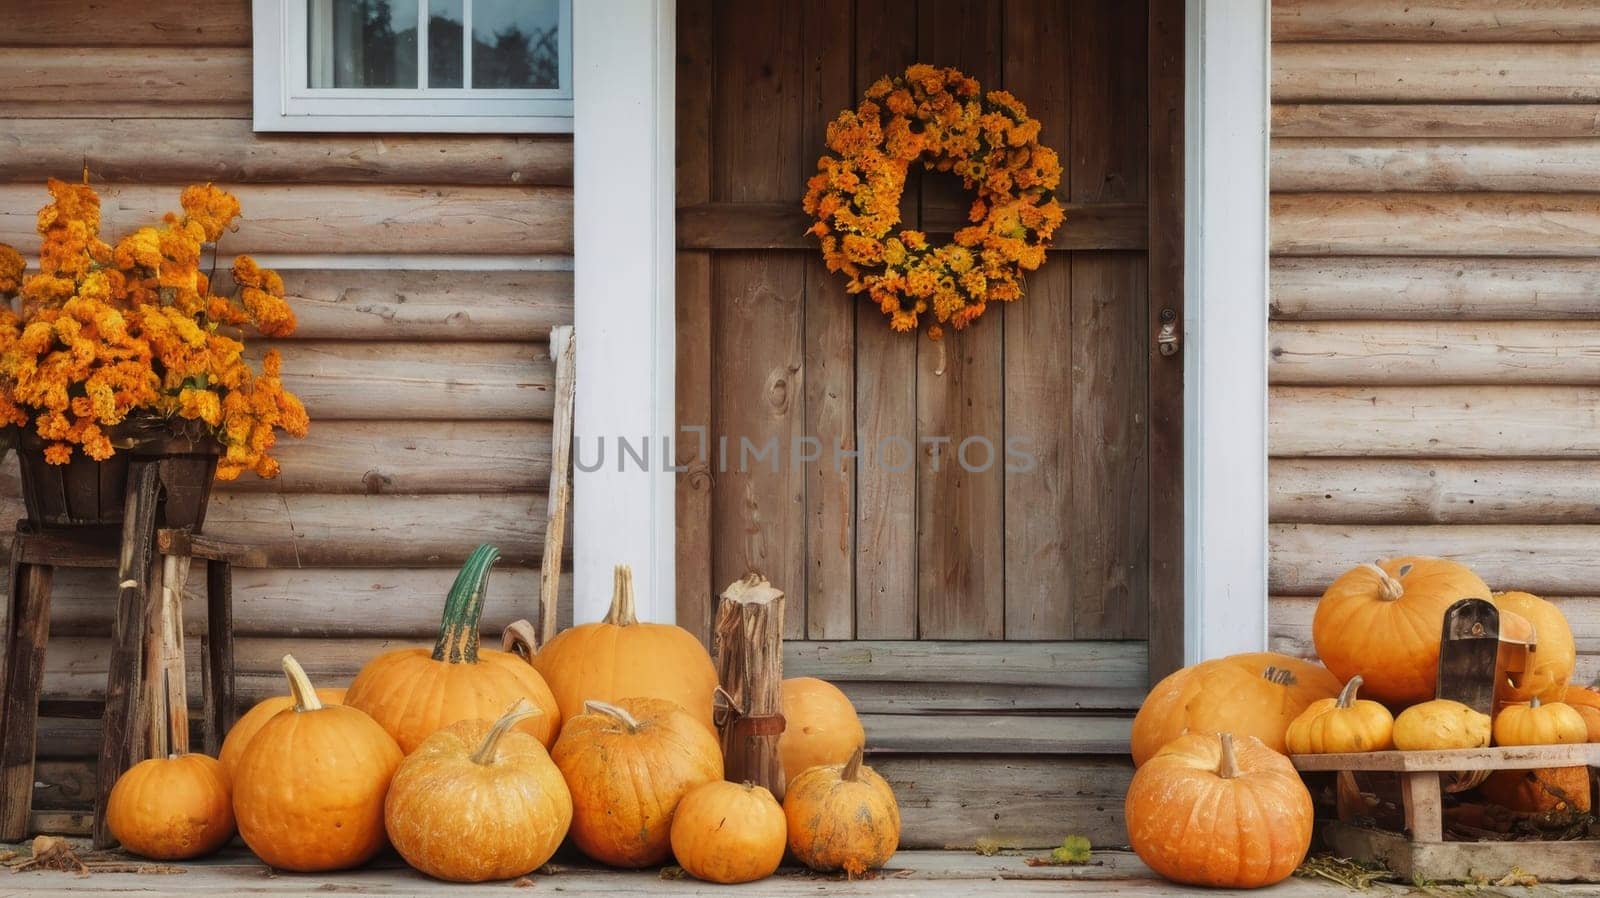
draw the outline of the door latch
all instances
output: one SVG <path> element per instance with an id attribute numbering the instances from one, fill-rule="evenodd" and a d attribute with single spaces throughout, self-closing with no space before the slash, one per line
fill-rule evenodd
<path id="1" fill-rule="evenodd" d="M 1180 347 L 1180 338 L 1175 310 L 1166 307 L 1160 313 L 1160 327 L 1157 340 L 1159 354 L 1166 357 L 1177 355 Z"/>

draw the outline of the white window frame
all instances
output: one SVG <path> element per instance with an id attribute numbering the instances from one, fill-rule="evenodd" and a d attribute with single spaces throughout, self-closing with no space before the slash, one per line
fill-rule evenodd
<path id="1" fill-rule="evenodd" d="M 308 87 L 307 61 L 309 53 L 307 19 L 310 0 L 253 0 L 254 127 L 256 131 L 312 131 L 450 133 L 565 133 L 573 130 L 573 53 L 572 4 L 583 0 L 561 0 L 559 25 L 559 89 L 524 90 L 453 88 L 379 89 Z M 421 36 L 419 76 L 426 79 L 428 47 Z M 415 0 L 419 6 L 419 23 L 427 17 L 428 0 Z M 470 35 L 470 2 L 464 29 Z"/>

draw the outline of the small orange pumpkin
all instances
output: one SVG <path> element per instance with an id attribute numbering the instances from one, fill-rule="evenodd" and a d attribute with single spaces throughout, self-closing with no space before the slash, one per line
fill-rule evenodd
<path id="1" fill-rule="evenodd" d="M 767 788 L 749 783 L 738 784 L 719 780 L 697 786 L 686 794 L 675 811 L 671 828 L 672 853 L 684 870 L 700 880 L 727 884 L 757 881 L 773 874 L 781 862 L 786 844 L 786 821 L 783 809 Z"/>
<path id="2" fill-rule="evenodd" d="M 1168 744 L 1136 771 L 1125 798 L 1125 815 L 1130 843 L 1140 859 L 1165 878 L 1181 883 L 1220 888 L 1257 888 L 1287 879 L 1302 862 L 1310 846 L 1314 813 L 1311 795 L 1290 761 L 1253 737 L 1222 735 L 1190 734 Z"/>
<path id="3" fill-rule="evenodd" d="M 1600 692 L 1592 688 L 1569 684 L 1563 691 L 1561 701 L 1575 709 L 1584 720 L 1586 725 L 1588 742 L 1600 742 Z"/>
<path id="4" fill-rule="evenodd" d="M 1494 594 L 1494 602 L 1503 615 L 1507 612 L 1521 616 L 1532 624 L 1535 640 L 1534 650 L 1527 655 L 1528 669 L 1498 684 L 1496 699 L 1505 704 L 1526 702 L 1536 697 L 1546 702 L 1559 702 L 1576 665 L 1576 644 L 1569 625 L 1563 613 L 1553 604 L 1529 593 L 1512 591 Z"/>
<path id="5" fill-rule="evenodd" d="M 1396 717 L 1393 732 L 1394 748 L 1405 751 L 1454 749 L 1487 747 L 1490 743 L 1492 726 L 1490 717 L 1462 703 L 1446 699 L 1435 699 L 1408 707 Z"/>
<path id="6" fill-rule="evenodd" d="M 276 714 L 251 739 L 237 765 L 233 796 L 239 833 L 251 850 L 271 867 L 300 872 L 317 872 L 349 868 L 366 862 L 386 845 L 383 812 L 385 794 L 403 755 L 394 739 L 368 715 L 348 705 L 322 705 L 298 662 L 287 654 L 282 661 L 294 701 L 291 711 Z"/>
<path id="7" fill-rule="evenodd" d="M 1135 718 L 1130 738 L 1134 765 L 1141 765 L 1166 744 L 1188 733 L 1214 734 L 1226 728 L 1237 735 L 1254 735 L 1275 751 L 1284 751 L 1286 730 L 1305 708 L 1317 700 L 1337 697 L 1343 684 L 1320 664 L 1271 652 L 1241 654 L 1199 663 L 1170 674 L 1152 688 Z"/>
<path id="8" fill-rule="evenodd" d="M 367 663 L 349 687 L 345 703 L 370 715 L 409 753 L 437 729 L 460 720 L 495 719 L 519 699 L 525 699 L 542 712 L 520 723 L 519 728 L 548 745 L 552 744 L 562 721 L 555 698 L 539 673 L 513 653 L 479 648 L 479 626 L 490 570 L 500 556 L 497 547 L 482 544 L 470 555 L 448 593 L 437 640 L 431 652 L 423 647 L 388 651 Z"/>
<path id="9" fill-rule="evenodd" d="M 146 759 L 125 772 L 116 782 L 108 798 L 105 811 L 107 827 L 124 849 L 132 853 L 157 860 L 185 860 L 208 854 L 225 845 L 234 835 L 235 825 L 228 777 L 220 762 L 203 754 L 179 753 L 163 758 Z"/>
<path id="10" fill-rule="evenodd" d="M 231 778 L 239 760 L 248 744 L 265 723 L 278 713 L 293 707 L 294 697 L 285 695 L 266 698 L 256 704 L 233 725 L 223 742 L 217 758 Z M 342 688 L 318 688 L 316 692 L 318 699 L 325 705 L 343 704 L 346 690 Z"/>
<path id="11" fill-rule="evenodd" d="M 1309 706 L 1289 726 L 1284 737 L 1289 754 L 1311 754 L 1380 751 L 1392 748 L 1394 720 L 1388 709 L 1380 703 L 1356 698 L 1363 679 L 1359 675 L 1349 681 L 1336 699 L 1320 699 Z"/>
<path id="12" fill-rule="evenodd" d="M 779 753 L 786 781 L 790 781 L 811 767 L 846 763 L 855 749 L 865 743 L 865 732 L 856 711 L 848 697 L 832 683 L 813 677 L 794 677 L 782 682 L 782 711 L 787 725 L 779 740 Z"/>
<path id="13" fill-rule="evenodd" d="M 1591 807 L 1589 770 L 1587 766 L 1494 771 L 1482 784 L 1481 791 L 1490 802 L 1520 813 L 1535 814 L 1554 812 L 1588 813 Z M 1494 742 L 1502 746 L 1582 743 L 1587 741 L 1587 726 L 1577 710 L 1563 703 L 1543 703 L 1535 696 L 1528 705 L 1512 705 L 1503 709 L 1494 722 Z"/>
<path id="14" fill-rule="evenodd" d="M 524 876 L 547 862 L 565 837 L 574 812 L 570 792 L 541 742 L 527 733 L 511 731 L 519 721 L 539 712 L 523 700 L 493 723 L 481 720 L 459 721 L 433 733 L 402 763 L 391 784 L 385 802 L 385 827 L 392 843 L 408 864 L 432 877 L 457 882 L 479 882 Z"/>
<path id="15" fill-rule="evenodd" d="M 574 807 L 571 834 L 579 849 L 595 860 L 618 867 L 644 867 L 662 862 L 671 853 L 671 823 L 680 800 L 696 785 L 722 779 L 724 771 L 720 743 L 701 722 L 673 702 L 657 698 L 624 698 L 613 704 L 590 700 L 584 712 L 568 719 L 551 753 L 571 792 Z"/>
<path id="16" fill-rule="evenodd" d="M 806 866 L 817 871 L 843 871 L 852 877 L 883 866 L 898 848 L 901 828 L 899 805 L 892 789 L 882 777 L 863 763 L 863 749 L 859 745 L 845 764 L 812 767 L 790 782 L 783 803 L 791 852 Z"/>

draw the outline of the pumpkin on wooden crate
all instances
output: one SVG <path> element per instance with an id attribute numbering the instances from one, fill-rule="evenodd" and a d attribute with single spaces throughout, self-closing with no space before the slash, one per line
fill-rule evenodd
<path id="1" fill-rule="evenodd" d="M 1165 878 L 1187 884 L 1226 888 L 1254 888 L 1278 883 L 1293 873 L 1309 850 L 1314 816 L 1312 797 L 1290 761 L 1251 735 L 1237 738 L 1226 732 L 1216 735 L 1190 734 L 1168 744 L 1136 771 L 1125 799 L 1125 817 L 1130 843 L 1140 859 Z"/>
<path id="2" fill-rule="evenodd" d="M 323 705 L 296 659 L 286 654 L 282 662 L 294 701 L 291 711 L 274 715 L 250 741 L 237 765 L 233 789 L 234 809 L 240 834 L 248 847 L 270 867 L 300 872 L 316 872 L 343 869 L 364 863 L 385 847 L 384 800 L 389 784 L 404 755 L 391 735 L 368 715 L 349 705 Z"/>
<path id="3" fill-rule="evenodd" d="M 1395 748 L 1406 751 L 1439 750 L 1488 747 L 1491 739 L 1491 718 L 1462 703 L 1446 699 L 1436 699 L 1417 704 L 1405 709 L 1394 719 L 1393 740 Z"/>
<path id="4" fill-rule="evenodd" d="M 563 777 L 538 738 L 512 729 L 518 722 L 539 711 L 523 700 L 493 723 L 485 720 L 459 721 L 436 732 L 403 761 L 390 786 L 385 803 L 385 825 L 390 841 L 409 865 L 435 878 L 459 882 L 477 882 L 515 878 L 532 872 L 549 860 L 567 834 L 573 813 L 572 798 Z"/>
<path id="5" fill-rule="evenodd" d="M 674 814 L 670 832 L 673 856 L 689 875 L 705 881 L 727 884 L 757 881 L 773 874 L 781 862 L 786 845 L 787 826 L 784 811 L 768 789 L 746 782 L 741 784 L 718 780 L 697 786 L 683 797 Z"/>
<path id="6" fill-rule="evenodd" d="M 1392 748 L 1394 719 L 1388 709 L 1379 702 L 1356 698 L 1364 679 L 1358 675 L 1347 682 L 1336 699 L 1320 699 L 1313 703 L 1292 722 L 1285 733 L 1286 746 L 1289 754 L 1317 754 L 1378 751 Z"/>
<path id="7" fill-rule="evenodd" d="M 863 748 L 859 745 L 845 764 L 809 768 L 789 783 L 783 804 L 791 853 L 809 868 L 823 872 L 842 871 L 853 877 L 885 865 L 897 849 L 902 825 L 897 798 L 888 783 L 863 761 Z"/>
<path id="8" fill-rule="evenodd" d="M 815 677 L 786 678 L 782 684 L 782 711 L 786 724 L 778 748 L 786 782 L 812 767 L 847 763 L 855 749 L 865 743 L 865 733 L 857 712 L 847 696 L 833 684 Z"/>
<path id="9" fill-rule="evenodd" d="M 1504 617 L 1508 612 L 1526 619 L 1532 626 L 1535 643 L 1533 651 L 1527 654 L 1528 668 L 1497 684 L 1496 699 L 1503 703 L 1523 703 L 1536 697 L 1547 702 L 1559 702 L 1576 666 L 1576 644 L 1565 615 L 1554 604 L 1526 592 L 1511 591 L 1494 594 L 1494 603 Z"/>
<path id="10" fill-rule="evenodd" d="M 479 627 L 490 570 L 499 557 L 498 548 L 484 544 L 471 553 L 447 595 L 438 638 L 433 649 L 405 648 L 384 653 L 366 664 L 349 687 L 345 702 L 371 716 L 390 733 L 408 754 L 437 729 L 461 720 L 495 719 L 519 699 L 525 699 L 542 712 L 523 721 L 517 728 L 550 746 L 560 728 L 561 715 L 554 696 L 542 676 L 515 654 L 479 647 Z"/>
<path id="11" fill-rule="evenodd" d="M 602 621 L 573 627 L 557 634 L 533 656 L 533 666 L 549 684 L 564 719 L 583 713 L 587 701 L 614 703 L 623 698 L 651 697 L 675 702 L 714 733 L 713 696 L 718 684 L 717 672 L 707 650 L 693 634 L 679 626 L 641 622 L 637 620 L 631 567 L 619 564 L 614 570 L 614 589 L 611 607 Z"/>
<path id="12" fill-rule="evenodd" d="M 267 721 L 280 712 L 292 708 L 294 704 L 293 695 L 267 697 L 243 714 L 228 732 L 220 748 L 218 759 L 231 778 L 246 747 Z M 342 688 L 317 688 L 316 695 L 323 705 L 343 704 L 346 690 Z"/>
<path id="13" fill-rule="evenodd" d="M 205 755 L 181 752 L 164 758 L 149 758 L 128 769 L 114 784 L 105 808 L 106 824 L 111 834 L 128 852 L 157 860 L 186 860 L 212 853 L 230 841 L 236 829 L 228 774 L 217 760 Z"/>
<path id="14" fill-rule="evenodd" d="M 1569 684 L 1562 692 L 1561 701 L 1570 706 L 1585 720 L 1588 742 L 1600 742 L 1600 692 L 1592 688 Z"/>
<path id="15" fill-rule="evenodd" d="M 694 716 L 671 701 L 658 698 L 622 698 L 614 704 L 590 700 L 583 712 L 568 719 L 550 754 L 569 786 L 574 807 L 571 835 L 580 850 L 593 859 L 618 867 L 641 867 L 660 863 L 670 855 L 672 818 L 681 798 L 696 786 L 723 778 L 723 760 L 718 739 Z"/>
<path id="16" fill-rule="evenodd" d="M 1585 765 L 1562 767 L 1493 771 L 1481 785 L 1481 793 L 1490 802 L 1520 813 L 1535 814 L 1554 812 L 1588 813 L 1591 808 L 1589 768 Z M 1565 703 L 1542 703 L 1536 696 L 1528 704 L 1505 706 L 1493 723 L 1494 742 L 1502 747 L 1582 743 L 1588 741 L 1588 728 L 1578 711 Z"/>
<path id="17" fill-rule="evenodd" d="M 1318 658 L 1342 681 L 1362 675 L 1367 695 L 1395 708 L 1430 700 L 1435 696 L 1440 636 L 1446 611 L 1456 600 L 1471 597 L 1492 601 L 1487 585 L 1466 566 L 1446 559 L 1409 556 L 1358 565 L 1332 582 L 1318 603 L 1311 628 Z"/>
<path id="18" fill-rule="evenodd" d="M 1343 683 L 1317 663 L 1277 653 L 1243 653 L 1203 662 L 1171 673 L 1152 688 L 1136 716 L 1131 733 L 1131 748 L 1135 765 L 1141 765 L 1166 744 L 1188 733 L 1214 734 L 1225 729 L 1237 734 L 1254 736 L 1276 751 L 1285 750 L 1284 734 L 1291 723 L 1313 702 L 1338 696 Z"/>

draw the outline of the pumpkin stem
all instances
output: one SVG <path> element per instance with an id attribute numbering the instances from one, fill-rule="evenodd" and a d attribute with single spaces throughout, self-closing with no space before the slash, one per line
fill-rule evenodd
<path id="1" fill-rule="evenodd" d="M 1361 566 L 1369 569 L 1377 575 L 1380 581 L 1380 597 L 1386 601 L 1394 601 L 1400 599 L 1404 594 L 1403 585 L 1378 564 L 1371 562 L 1365 562 Z"/>
<path id="2" fill-rule="evenodd" d="M 302 712 L 320 710 L 324 707 L 303 668 L 292 655 L 286 654 L 282 660 L 282 667 L 287 677 L 295 711 Z"/>
<path id="3" fill-rule="evenodd" d="M 1530 698 L 1529 705 L 1530 710 L 1541 708 L 1541 703 L 1540 699 L 1536 694 Z"/>
<path id="4" fill-rule="evenodd" d="M 858 746 L 853 753 L 841 772 L 841 781 L 854 782 L 859 779 L 859 771 L 862 766 L 864 758 L 864 746 Z"/>
<path id="5" fill-rule="evenodd" d="M 600 713 L 611 717 L 622 723 L 630 734 L 636 733 L 642 728 L 642 723 L 625 709 L 619 706 L 596 700 L 587 700 L 584 707 L 586 713 Z"/>
<path id="6" fill-rule="evenodd" d="M 490 569 L 499 558 L 499 548 L 485 543 L 471 553 L 456 577 L 446 599 L 439 634 L 432 655 L 433 660 L 451 663 L 478 663 L 479 627 Z"/>
<path id="7" fill-rule="evenodd" d="M 1360 675 L 1355 675 L 1347 682 L 1341 691 L 1336 702 L 1336 707 L 1342 709 L 1349 709 L 1356 700 L 1359 688 L 1363 685 L 1364 681 Z"/>
<path id="8" fill-rule="evenodd" d="M 1221 758 L 1217 773 L 1221 778 L 1228 779 L 1236 778 L 1241 775 L 1232 735 L 1226 732 L 1218 734 L 1221 747 Z"/>
<path id="9" fill-rule="evenodd" d="M 631 566 L 624 564 L 619 564 L 614 567 L 614 587 L 612 603 L 602 622 L 625 627 L 637 624 L 635 596 Z"/>
<path id="10" fill-rule="evenodd" d="M 542 714 L 541 710 L 534 706 L 525 698 L 519 698 L 507 712 L 499 718 L 470 757 L 473 763 L 487 765 L 493 762 L 500 739 L 513 727 L 526 718 Z"/>

